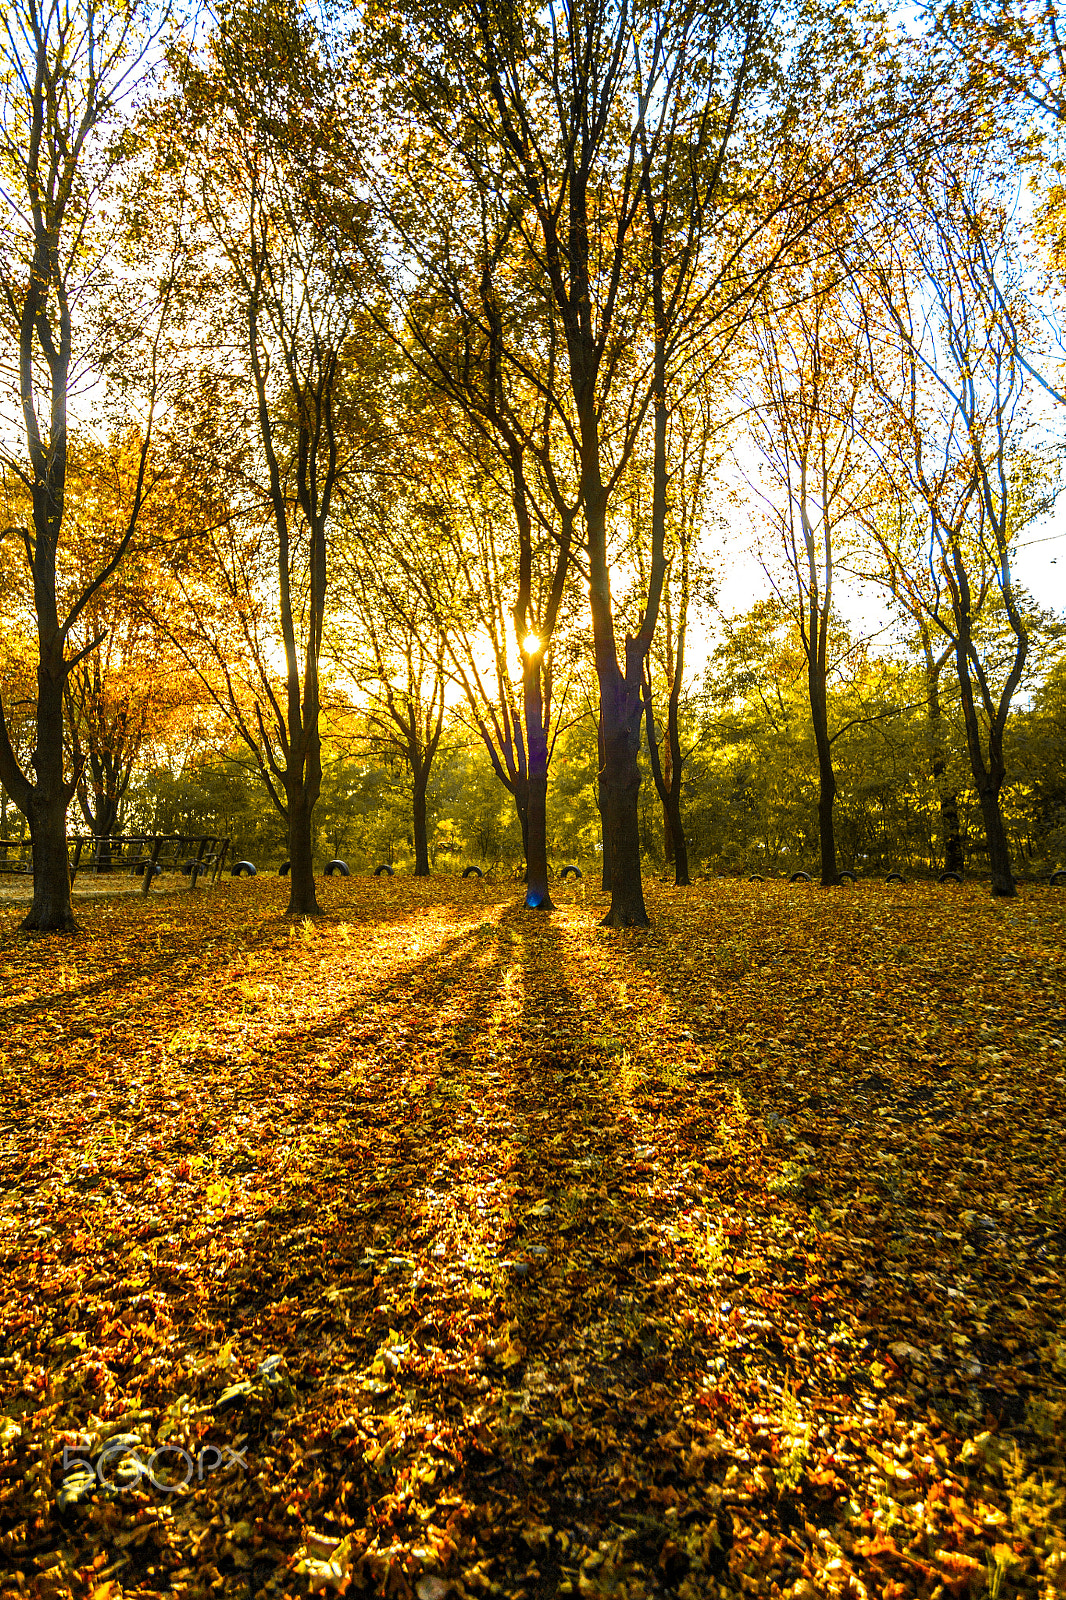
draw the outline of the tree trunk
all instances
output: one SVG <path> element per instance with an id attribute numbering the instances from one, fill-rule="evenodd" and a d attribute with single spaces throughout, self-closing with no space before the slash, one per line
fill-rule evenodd
<path id="1" fill-rule="evenodd" d="M 956 791 L 941 781 L 948 765 L 942 742 L 942 712 L 939 694 L 939 675 L 945 657 L 934 660 L 933 652 L 923 623 L 922 638 L 926 659 L 927 693 L 927 708 L 932 756 L 931 768 L 939 799 L 944 870 L 963 873 L 964 863 Z"/>
<path id="2" fill-rule="evenodd" d="M 674 886 L 689 886 L 691 881 L 687 851 L 687 842 L 684 834 L 679 795 L 671 791 L 665 803 L 664 809 L 669 826 L 674 849 Z"/>
<path id="3" fill-rule="evenodd" d="M 531 910 L 553 910 L 548 883 L 548 869 L 546 839 L 547 792 L 548 781 L 547 762 L 535 762 L 531 759 L 530 764 L 526 890 L 524 907 Z"/>
<path id="4" fill-rule="evenodd" d="M 522 709 L 525 716 L 525 769 L 527 773 L 527 810 L 525 814 L 525 910 L 554 910 L 547 882 L 547 731 L 544 727 L 544 697 L 541 675 L 544 656 L 522 653 Z"/>
<path id="5" fill-rule="evenodd" d="M 979 797 L 985 834 L 988 847 L 991 872 L 991 893 L 998 897 L 1014 897 L 1017 891 L 1012 868 L 1011 856 L 1000 804 L 999 791 L 989 779 L 979 788 Z"/>
<path id="6" fill-rule="evenodd" d="M 23 931 L 46 931 L 77 932 L 77 926 L 71 909 L 70 878 L 66 839 L 66 799 L 63 793 L 43 799 L 39 783 L 34 790 L 29 819 L 33 856 L 33 899 L 30 911 L 20 926 Z"/>
<path id="7" fill-rule="evenodd" d="M 589 586 L 595 660 L 600 696 L 602 818 L 605 823 L 604 854 L 609 850 L 611 906 L 601 925 L 611 927 L 650 926 L 642 886 L 638 804 L 640 781 L 639 753 L 643 710 L 643 665 L 647 651 L 635 638 L 625 638 L 626 672 L 618 666 L 606 552 L 605 496 L 597 484 L 596 496 L 584 493 L 590 552 L 597 551 Z M 654 626 L 654 616 L 645 618 L 645 627 Z M 598 460 L 591 476 L 598 480 Z"/>
<path id="8" fill-rule="evenodd" d="M 837 785 L 832 765 L 831 755 L 827 746 L 824 756 L 819 749 L 819 803 L 818 807 L 821 872 L 821 884 L 826 887 L 838 885 L 839 881 L 835 847 L 834 820 L 834 804 Z"/>
<path id="9" fill-rule="evenodd" d="M 828 721 L 825 685 L 820 673 L 817 659 L 812 651 L 812 658 L 809 662 L 809 685 L 812 716 L 819 766 L 819 796 L 818 809 L 821 875 L 819 880 L 824 887 L 836 886 L 840 882 L 836 858 L 834 824 L 834 804 L 837 785 L 832 760 L 832 749 L 828 734 Z"/>
<path id="10" fill-rule="evenodd" d="M 953 789 L 943 787 L 940 791 L 940 809 L 944 864 L 944 870 L 962 874 L 964 870 L 964 858 L 957 798 L 957 792 Z M 947 764 L 942 762 L 941 770 Z M 937 776 L 935 768 L 933 776 Z"/>
<path id="11" fill-rule="evenodd" d="M 668 707 L 667 735 L 665 743 L 666 767 L 664 774 L 668 798 L 668 813 L 674 856 L 675 886 L 689 886 L 691 882 L 686 838 L 684 830 L 681 803 L 682 764 L 679 727 L 679 698 L 681 683 L 680 663 L 682 638 L 679 643 L 678 666 Z"/>
<path id="12" fill-rule="evenodd" d="M 413 796 L 413 835 L 415 854 L 414 876 L 425 877 L 430 875 L 427 822 L 426 794 L 428 783 L 429 771 L 427 766 L 423 772 L 414 767 Z"/>
<path id="13" fill-rule="evenodd" d="M 1013 872 L 1010 848 L 1001 808 L 1001 792 L 1006 773 L 1003 755 L 1001 726 L 994 722 L 989 732 L 989 775 L 987 791 L 979 791 L 990 859 L 992 893 L 996 896 L 1013 897 L 1017 892 Z"/>
<path id="14" fill-rule="evenodd" d="M 979 800 L 989 856 L 992 894 L 998 897 L 1015 897 L 1016 890 L 1007 838 L 1000 805 L 1000 791 L 1005 774 L 1001 743 L 990 737 L 989 762 L 985 761 L 968 662 L 968 638 L 960 632 L 955 654 L 957 675 L 959 680 L 968 752 Z"/>
<path id="15" fill-rule="evenodd" d="M 602 727 L 602 718 L 598 718 L 597 725 L 598 761 L 596 802 L 601 824 L 601 892 L 607 893 L 611 891 L 611 870 L 610 847 L 606 809 L 606 794 L 604 784 L 604 770 L 605 760 Z"/>
<path id="16" fill-rule="evenodd" d="M 539 653 L 534 655 L 523 654 L 523 703 L 527 749 L 527 799 L 525 839 L 526 881 L 525 910 L 554 910 L 549 891 L 546 828 L 549 752 L 547 734 L 544 724 L 544 700 L 541 677 L 543 657 Z"/>
<path id="17" fill-rule="evenodd" d="M 312 825 L 313 803 L 309 803 L 305 785 L 291 778 L 287 786 L 288 806 L 288 829 L 290 872 L 290 896 L 287 915 L 320 915 L 313 872 Z"/>
<path id="18" fill-rule="evenodd" d="M 74 788 L 63 780 L 64 669 L 62 663 L 62 644 L 58 639 L 52 652 L 43 647 L 38 672 L 37 749 L 32 759 L 37 779 L 29 791 L 27 811 L 32 844 L 34 889 L 31 909 L 21 925 L 22 931 L 78 931 L 71 907 L 70 879 L 66 837 L 66 811 Z M 56 655 L 56 670 L 48 671 L 47 655 Z"/>
<path id="19" fill-rule="evenodd" d="M 690 882 L 687 851 L 680 805 L 682 767 L 678 726 L 678 683 L 676 679 L 668 708 L 668 730 L 663 749 L 668 765 L 665 771 L 660 762 L 654 715 L 650 670 L 646 670 L 644 682 L 644 700 L 648 749 L 653 778 L 663 809 L 665 834 L 672 842 L 676 886 L 689 886 Z M 670 774 L 670 783 L 666 777 L 667 769 Z"/>
<path id="20" fill-rule="evenodd" d="M 609 846 L 612 903 L 601 925 L 610 927 L 649 926 L 642 886 L 638 805 L 640 781 L 639 754 L 642 702 L 629 693 L 621 673 L 614 667 L 615 685 L 605 693 L 601 679 L 604 754 L 603 785 L 606 824 L 605 849 Z"/>
<path id="21" fill-rule="evenodd" d="M 113 863 L 110 842 L 112 836 L 116 831 L 116 825 L 119 802 L 117 797 L 99 794 L 96 798 L 95 814 L 86 806 L 82 808 L 88 812 L 90 830 L 94 838 L 101 841 L 92 855 L 93 869 L 98 873 L 112 871 Z"/>
<path id="22" fill-rule="evenodd" d="M 662 802 L 664 858 L 664 866 L 667 871 L 675 864 L 675 830 L 669 802 L 665 797 Z M 668 795 L 672 788 L 672 754 L 668 738 L 664 743 L 662 759 L 662 774 L 664 787 Z"/>
<path id="23" fill-rule="evenodd" d="M 597 805 L 600 817 L 601 829 L 601 893 L 611 893 L 612 883 L 610 844 L 606 811 L 606 797 L 602 779 L 599 779 L 598 786 Z"/>
<path id="24" fill-rule="evenodd" d="M 639 757 L 643 711 L 643 674 L 655 629 L 666 568 L 663 539 L 666 497 L 665 324 L 656 317 L 655 351 L 653 492 L 651 558 L 643 618 L 637 635 L 624 637 L 624 671 L 619 665 L 608 561 L 607 498 L 600 471 L 598 426 L 594 406 L 594 385 L 587 387 L 581 412 L 582 501 L 586 524 L 589 565 L 589 594 L 595 664 L 599 689 L 606 852 L 609 843 L 612 904 L 601 925 L 611 927 L 650 926 L 642 886 L 638 804 L 641 779 Z"/>

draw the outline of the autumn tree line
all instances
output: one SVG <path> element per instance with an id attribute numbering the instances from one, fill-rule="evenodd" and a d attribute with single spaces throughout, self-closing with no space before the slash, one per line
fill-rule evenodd
<path id="1" fill-rule="evenodd" d="M 315 850 L 361 830 L 361 852 L 395 847 L 363 821 L 405 804 L 414 871 L 463 850 L 521 859 L 528 909 L 550 907 L 550 863 L 576 839 L 600 846 L 610 926 L 645 924 L 641 861 L 649 855 L 684 884 L 697 864 L 785 866 L 807 852 L 827 887 L 851 864 L 915 859 L 956 870 L 979 854 L 996 895 L 1013 895 L 1021 856 L 1059 851 L 1065 798 L 1059 619 L 1016 581 L 1017 551 L 1055 502 L 1064 396 L 1059 315 L 1064 284 L 1062 157 L 1066 64 L 1052 0 L 975 0 L 899 15 L 874 5 L 590 1 L 561 8 L 502 0 L 335 11 L 284 0 L 190 11 L 131 0 L 13 0 L 0 28 L 0 359 L 2 373 L 0 826 L 26 826 L 33 848 L 33 898 L 26 929 L 73 929 L 66 836 L 177 818 L 277 816 L 262 834 L 290 863 L 290 912 L 316 912 Z M 717 603 L 738 521 L 767 578 L 771 598 L 732 618 Z M 865 636 L 848 608 L 855 594 L 876 594 L 885 623 Z"/>

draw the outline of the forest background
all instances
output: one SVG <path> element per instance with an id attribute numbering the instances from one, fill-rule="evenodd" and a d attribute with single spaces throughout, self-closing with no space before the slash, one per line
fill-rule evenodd
<path id="1" fill-rule="evenodd" d="M 314 910 L 313 862 L 453 871 L 472 863 L 526 877 L 526 905 L 549 904 L 548 877 L 570 860 L 602 873 L 615 923 L 643 922 L 640 862 L 685 880 L 695 872 L 985 871 L 996 894 L 1066 858 L 1066 674 L 1061 613 L 1018 580 L 1018 552 L 1048 532 L 1061 477 L 1064 62 L 1052 6 L 954 6 L 901 20 L 874 7 L 589 9 L 559 17 L 503 7 L 349 15 L 292 4 L 202 12 L 26 2 L 5 25 L 2 694 L 0 839 L 32 843 L 35 927 L 68 926 L 67 833 L 219 832 L 262 868 L 292 861 L 293 910 Z M 738 540 L 765 580 L 746 612 L 722 607 Z"/>

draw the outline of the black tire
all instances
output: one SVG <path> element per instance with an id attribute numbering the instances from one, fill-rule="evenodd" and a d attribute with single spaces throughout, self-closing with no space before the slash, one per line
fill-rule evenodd
<path id="1" fill-rule="evenodd" d="M 885 880 L 886 884 L 891 883 L 895 883 L 904 884 L 906 880 L 901 873 L 896 872 L 892 872 L 887 875 Z"/>
<path id="2" fill-rule="evenodd" d="M 561 869 L 560 876 L 561 881 L 566 881 L 571 875 L 580 881 L 584 877 L 580 868 L 573 864 L 568 864 Z"/>
<path id="3" fill-rule="evenodd" d="M 958 884 L 962 884 L 962 875 L 954 870 L 946 870 L 939 875 L 938 880 L 939 884 L 953 883 Z"/>
<path id="4" fill-rule="evenodd" d="M 377 877 L 384 875 L 391 877 L 395 875 L 393 867 L 385 862 L 375 867 L 373 875 Z"/>
<path id="5" fill-rule="evenodd" d="M 838 878 L 841 883 L 846 882 L 853 884 L 857 883 L 857 875 L 849 869 L 845 869 L 838 874 Z"/>
<path id="6" fill-rule="evenodd" d="M 811 875 L 804 871 L 797 871 L 791 875 L 789 880 L 791 883 L 802 882 L 812 882 Z"/>
<path id="7" fill-rule="evenodd" d="M 1058 869 L 1051 874 L 1049 881 L 1050 885 L 1057 887 L 1066 885 L 1066 870 L 1062 869 Z"/>
<path id="8" fill-rule="evenodd" d="M 750 874 L 748 880 L 750 882 L 763 882 L 764 880 L 763 876 L 759 874 Z"/>
<path id="9" fill-rule="evenodd" d="M 231 876 L 236 877 L 253 876 L 257 875 L 257 870 L 254 864 L 246 860 L 241 860 L 234 863 L 231 869 Z"/>
<path id="10" fill-rule="evenodd" d="M 482 870 L 479 866 L 470 865 L 463 870 L 462 875 L 464 879 L 472 877 L 482 878 L 483 874 Z"/>
<path id="11" fill-rule="evenodd" d="M 348 866 L 343 860 L 337 859 L 333 859 L 325 866 L 325 876 L 330 876 L 336 873 L 344 877 L 350 877 L 350 872 Z"/>
<path id="12" fill-rule="evenodd" d="M 280 866 L 278 870 L 278 875 L 283 877 L 289 875 L 291 869 L 291 865 L 290 861 L 286 860 Z"/>

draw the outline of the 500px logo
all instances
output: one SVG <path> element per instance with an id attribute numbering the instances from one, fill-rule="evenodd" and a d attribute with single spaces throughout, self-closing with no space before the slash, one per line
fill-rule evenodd
<path id="1" fill-rule="evenodd" d="M 166 1443 L 159 1445 L 143 1461 L 138 1451 L 144 1447 L 128 1439 L 109 1441 L 93 1460 L 76 1447 L 64 1446 L 62 1462 L 63 1473 L 71 1473 L 68 1484 L 76 1478 L 94 1478 L 103 1487 L 114 1492 L 137 1487 L 144 1477 L 161 1493 L 176 1493 L 189 1487 L 194 1481 L 203 1482 L 206 1474 L 234 1464 L 248 1470 L 248 1464 L 244 1454 L 229 1447 L 206 1446 L 194 1457 L 181 1446 Z"/>

